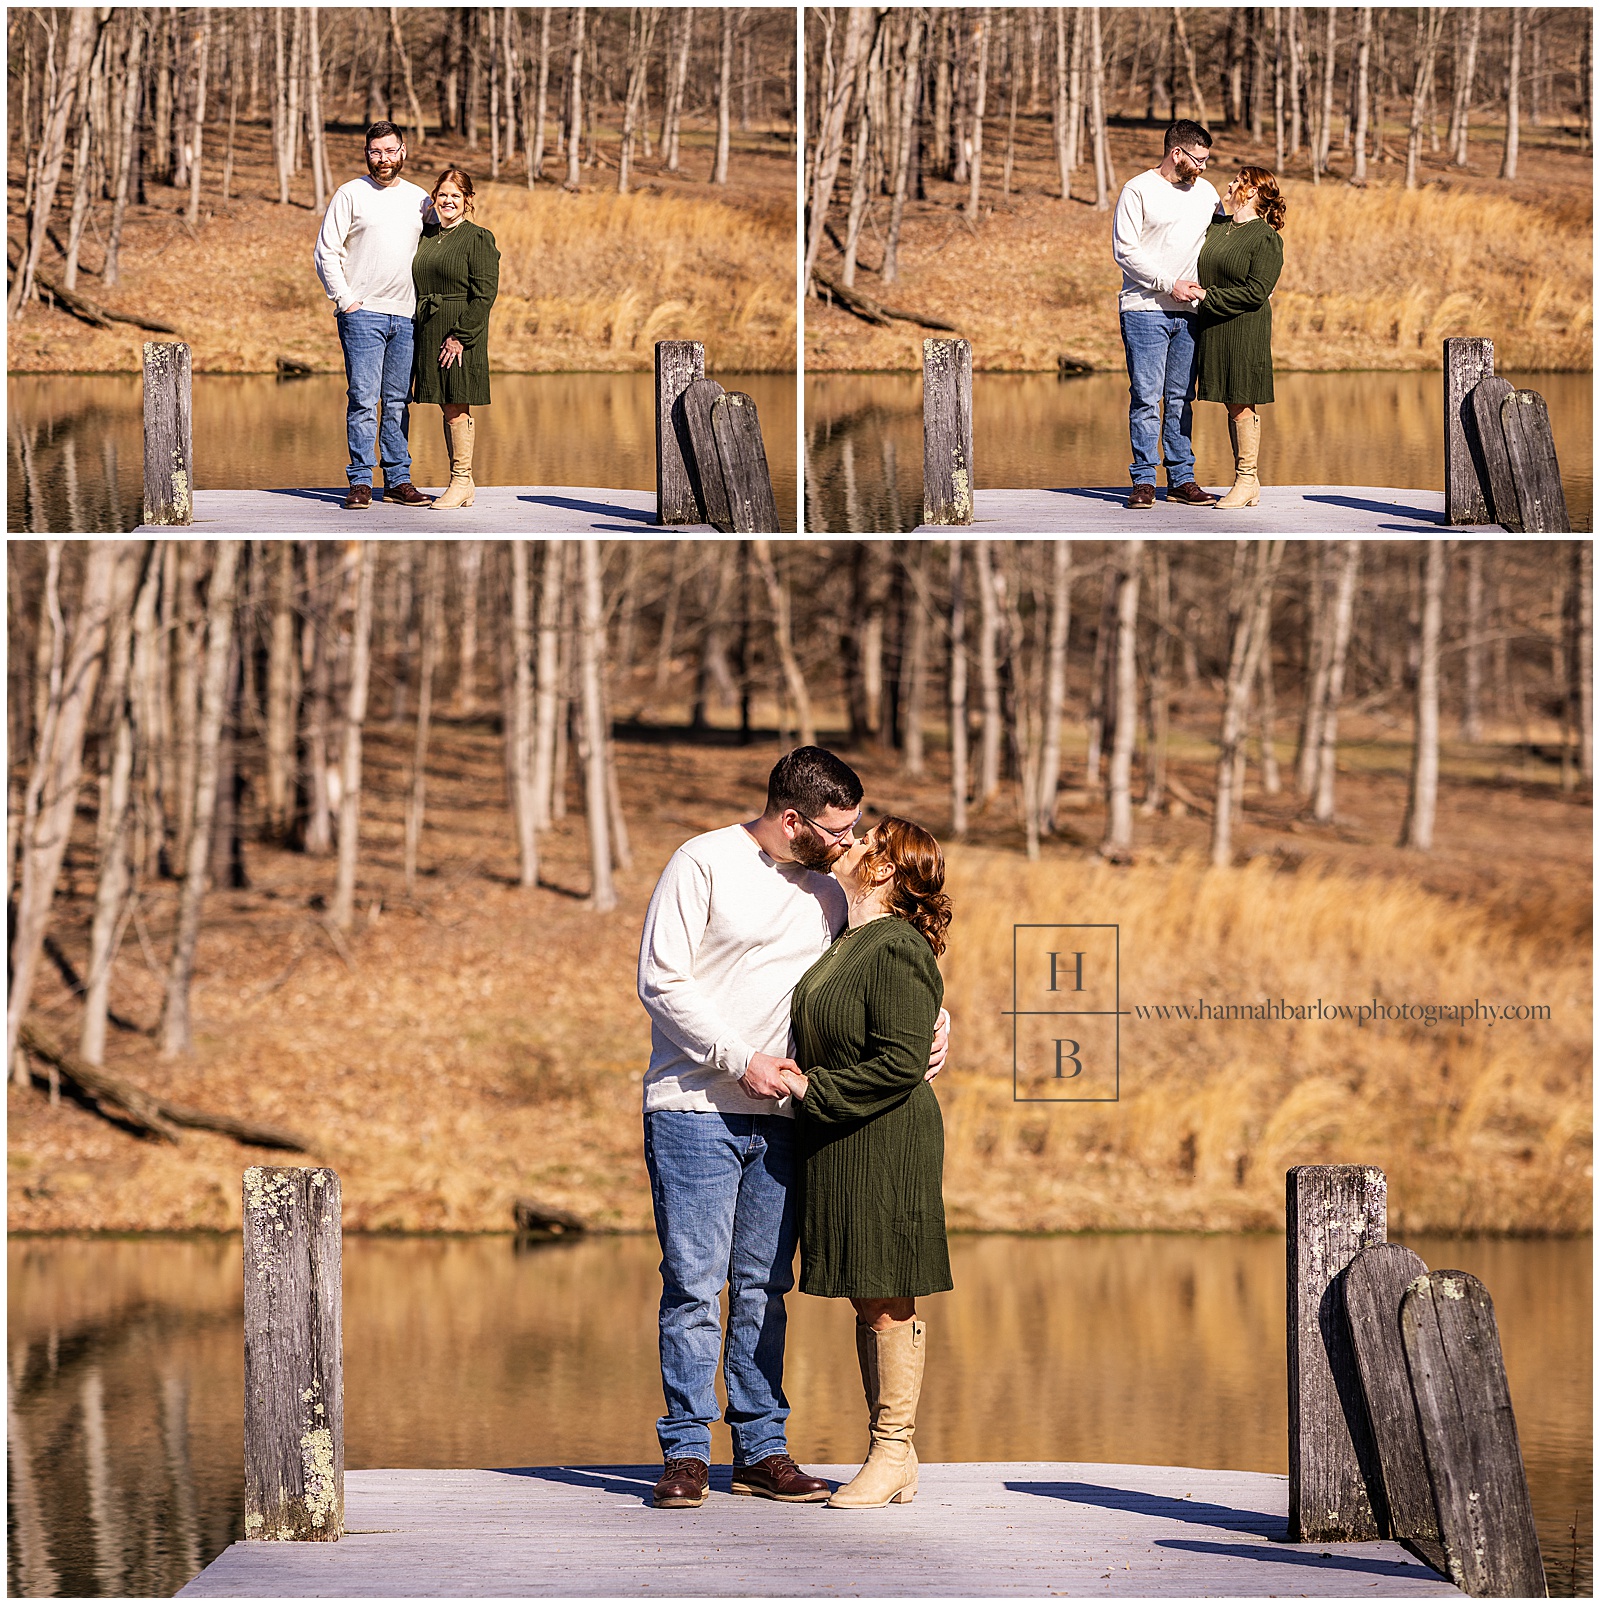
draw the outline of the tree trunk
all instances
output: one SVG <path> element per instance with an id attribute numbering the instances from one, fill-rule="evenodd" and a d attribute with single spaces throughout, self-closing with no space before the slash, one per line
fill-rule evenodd
<path id="1" fill-rule="evenodd" d="M 1436 49 L 1444 15 L 1442 7 L 1429 7 L 1419 18 L 1419 55 L 1413 87 L 1410 128 L 1408 138 L 1405 188 L 1412 191 L 1417 187 L 1417 170 L 1420 157 L 1424 112 L 1432 87 Z"/>
<path id="2" fill-rule="evenodd" d="M 881 15 L 868 53 L 866 71 L 858 77 L 858 92 L 855 106 L 856 132 L 852 155 L 851 196 L 840 279 L 846 288 L 854 287 L 860 231 L 867 203 L 870 143 L 886 31 Z"/>
<path id="3" fill-rule="evenodd" d="M 538 885 L 539 871 L 533 780 L 534 723 L 533 640 L 530 601 L 529 541 L 516 540 L 511 543 L 512 569 L 512 646 L 514 655 L 512 725 L 513 778 L 512 799 L 519 849 L 520 885 L 526 888 Z"/>
<path id="4" fill-rule="evenodd" d="M 824 100 L 819 110 L 817 137 L 810 164 L 812 177 L 807 218 L 807 242 L 803 278 L 806 294 L 811 292 L 811 279 L 825 231 L 828 211 L 843 152 L 845 122 L 855 98 L 857 77 L 872 16 L 871 7 L 850 7 L 840 60 L 834 73 L 830 94 L 825 85 Z M 832 29 L 831 18 L 824 26 Z"/>
<path id="5" fill-rule="evenodd" d="M 274 93 L 272 127 L 273 147 L 278 180 L 279 204 L 288 205 L 290 185 L 290 140 L 288 98 L 288 77 L 283 26 L 283 7 L 273 7 L 273 18 L 275 51 L 274 64 Z"/>
<path id="6" fill-rule="evenodd" d="M 1107 780 L 1107 824 L 1100 854 L 1117 862 L 1128 858 L 1132 848 L 1132 762 L 1137 732 L 1137 619 L 1144 540 L 1131 539 L 1123 543 L 1117 597 L 1115 660 L 1117 717 Z"/>
<path id="7" fill-rule="evenodd" d="M 162 1054 L 169 1057 L 191 1053 L 190 989 L 202 904 L 209 876 L 212 819 L 216 800 L 218 757 L 232 647 L 235 581 L 240 543 L 236 541 L 216 541 L 207 602 L 206 650 L 198 731 L 191 824 L 172 955 L 168 973 L 161 1023 Z"/>
<path id="8" fill-rule="evenodd" d="M 1461 724 L 1461 738 L 1467 742 L 1482 741 L 1481 698 L 1483 676 L 1484 618 L 1483 562 L 1485 542 L 1470 541 L 1465 544 L 1468 562 L 1466 636 L 1464 647 L 1464 677 Z"/>
<path id="9" fill-rule="evenodd" d="M 179 863 L 187 863 L 195 794 L 194 774 L 197 763 L 201 673 L 201 639 L 205 626 L 197 596 L 198 573 L 202 543 L 194 541 L 177 542 L 177 626 L 173 636 L 177 653 L 175 770 L 178 808 L 175 826 L 175 857 Z"/>
<path id="10" fill-rule="evenodd" d="M 1570 545 L 1573 566 L 1572 587 L 1574 595 L 1575 635 L 1570 696 L 1572 704 L 1572 721 L 1576 726 L 1579 751 L 1579 774 L 1584 785 L 1593 788 L 1593 542 L 1578 541 Z"/>
<path id="11" fill-rule="evenodd" d="M 727 182 L 731 121 L 731 80 L 735 21 L 738 14 L 736 8 L 729 6 L 722 11 L 722 33 L 717 100 L 717 139 L 714 164 L 710 182 L 724 186 Z"/>
<path id="12" fill-rule="evenodd" d="M 1232 830 L 1238 811 L 1236 780 L 1239 770 L 1238 759 L 1244 736 L 1251 687 L 1258 674 L 1261 655 L 1266 648 L 1272 589 L 1285 545 L 1283 540 L 1252 542 L 1252 569 L 1239 600 L 1233 626 L 1216 772 L 1210 859 L 1214 867 L 1225 868 L 1232 864 Z"/>
<path id="13" fill-rule="evenodd" d="M 681 152 L 681 115 L 686 85 L 694 21 L 694 7 L 686 7 L 682 9 L 677 52 L 671 64 L 670 86 L 664 96 L 661 150 L 668 172 L 678 172 Z"/>
<path id="14" fill-rule="evenodd" d="M 572 7 L 569 71 L 568 77 L 567 142 L 568 165 L 565 187 L 570 190 L 578 190 L 581 182 L 581 136 L 583 111 L 582 78 L 585 42 L 585 7 Z"/>
<path id="15" fill-rule="evenodd" d="M 84 733 L 101 670 L 113 590 L 116 556 L 114 542 L 89 542 L 82 591 L 70 634 L 60 603 L 60 567 L 64 542 L 47 542 L 45 603 L 51 631 L 45 699 L 25 798 L 19 848 L 21 863 L 10 950 L 11 965 L 6 1066 L 16 1066 L 18 1033 L 29 1006 L 48 921 L 73 822 L 82 768 Z"/>
<path id="16" fill-rule="evenodd" d="M 898 249 L 912 166 L 915 158 L 922 77 L 923 16 L 919 9 L 910 12 L 910 31 L 907 39 L 893 178 L 891 212 L 880 277 L 883 284 L 894 283 L 898 276 Z"/>
<path id="17" fill-rule="evenodd" d="M 1107 135 L 1103 61 L 1100 20 L 1102 11 L 1096 6 L 1090 8 L 1091 28 L 1091 104 L 1090 111 L 1096 171 L 1096 209 L 1102 211 L 1109 209 L 1111 204 L 1110 195 L 1114 180 Z"/>
<path id="18" fill-rule="evenodd" d="M 195 224 L 198 220 L 202 167 L 202 148 L 206 102 L 211 19 L 211 8 L 202 6 L 199 38 L 195 47 L 197 60 L 194 118 L 192 126 L 192 148 L 189 160 L 190 192 L 187 215 L 190 225 Z"/>
<path id="19" fill-rule="evenodd" d="M 483 554 L 482 541 L 468 540 L 459 542 L 457 549 L 461 615 L 458 668 L 455 703 L 457 717 L 472 718 L 477 712 L 476 689 L 478 646 L 478 595 Z"/>
<path id="20" fill-rule="evenodd" d="M 1432 849 L 1437 798 L 1438 772 L 1440 638 L 1446 554 L 1444 541 L 1428 541 L 1420 636 L 1420 657 L 1416 684 L 1414 746 L 1406 809 L 1399 841 L 1400 847 L 1424 852 Z"/>
<path id="21" fill-rule="evenodd" d="M 1308 603 L 1305 696 L 1296 761 L 1296 787 L 1300 797 L 1309 801 L 1314 794 L 1321 742 L 1321 718 L 1326 705 L 1326 689 L 1331 657 L 1331 636 L 1326 599 L 1329 570 L 1326 545 L 1313 542 L 1309 549 L 1310 569 L 1308 585 Z"/>
<path id="22" fill-rule="evenodd" d="M 967 214 L 969 222 L 976 224 L 978 214 L 982 168 L 983 125 L 986 109 L 990 7 L 979 8 L 974 35 L 974 47 L 977 57 L 976 80 L 970 126 L 969 187 Z"/>
<path id="23" fill-rule="evenodd" d="M 1075 152 L 1073 147 L 1077 130 L 1071 91 L 1073 87 L 1067 38 L 1069 10 L 1074 22 L 1074 48 L 1076 50 L 1078 9 L 1057 6 L 1055 10 L 1055 70 L 1052 99 L 1054 144 L 1060 185 L 1060 198 L 1064 201 L 1070 199 L 1070 182 Z"/>
<path id="24" fill-rule="evenodd" d="M 907 573 L 910 585 L 910 634 L 906 666 L 906 701 L 903 736 L 902 767 L 910 778 L 921 778 L 924 772 L 924 729 L 928 668 L 930 615 L 928 584 L 927 543 L 918 542 L 914 544 L 914 557 L 907 562 Z"/>
<path id="25" fill-rule="evenodd" d="M 530 185 L 542 178 L 546 137 L 550 52 L 550 27 L 553 7 L 541 7 L 540 37 L 535 108 L 529 159 Z"/>
<path id="26" fill-rule="evenodd" d="M 1259 741 L 1263 792 L 1271 796 L 1279 795 L 1282 788 L 1280 771 L 1275 748 L 1275 689 L 1269 614 L 1266 631 L 1263 637 L 1259 677 Z"/>
<path id="27" fill-rule="evenodd" d="M 1332 623 L 1330 655 L 1319 734 L 1319 752 L 1312 818 L 1320 823 L 1331 823 L 1335 817 L 1335 799 L 1338 713 L 1343 690 L 1351 634 L 1356 584 L 1361 558 L 1361 542 L 1349 539 L 1345 545 Z"/>
<path id="28" fill-rule="evenodd" d="M 91 138 L 96 136 L 103 160 L 110 131 L 106 126 L 105 105 L 107 101 L 105 63 L 111 34 L 102 26 L 78 93 L 79 140 L 75 155 L 73 178 L 73 198 L 63 278 L 65 289 L 76 289 L 80 246 L 91 198 Z"/>
<path id="29" fill-rule="evenodd" d="M 1326 7 L 1324 54 L 1316 168 L 1318 172 L 1326 171 L 1330 158 L 1334 92 L 1336 69 L 1337 21 L 1337 7 Z"/>
<path id="30" fill-rule="evenodd" d="M 1369 79 L 1373 7 L 1359 7 L 1359 16 L 1356 55 L 1355 123 L 1353 159 L 1353 181 L 1360 186 L 1366 183 L 1367 143 L 1370 109 Z"/>
<path id="31" fill-rule="evenodd" d="M 356 605 L 353 629 L 350 681 L 344 722 L 336 887 L 332 912 L 333 922 L 347 932 L 353 925 L 362 779 L 362 737 L 368 701 L 375 551 L 374 542 L 349 543 L 358 549 L 346 559 L 358 565 Z"/>
<path id="32" fill-rule="evenodd" d="M 630 39 L 629 72 L 624 111 L 618 173 L 618 193 L 627 194 L 632 167 L 634 139 L 649 67 L 654 32 L 660 12 L 660 7 L 635 8 L 635 32 Z"/>
<path id="33" fill-rule="evenodd" d="M 120 242 L 129 195 L 134 156 L 139 143 L 139 110 L 142 75 L 141 60 L 145 31 L 142 13 L 135 10 L 129 12 L 129 39 L 125 64 L 124 99 L 122 114 L 122 134 L 118 148 L 116 191 L 109 228 L 101 283 L 108 288 L 118 283 L 120 272 Z"/>
<path id="34" fill-rule="evenodd" d="M 316 7 L 309 7 L 307 14 L 306 108 L 306 134 L 314 188 L 314 208 L 319 215 L 324 211 L 329 193 L 333 185 L 326 149 L 324 120 L 322 104 L 322 70 L 320 24 Z M 418 114 L 419 148 L 420 144 L 420 114 Z M 230 161 L 231 157 L 231 128 L 230 124 Z"/>
<path id="35" fill-rule="evenodd" d="M 597 541 L 585 538 L 580 544 L 581 574 L 580 674 L 583 722 L 588 754 L 585 766 L 586 802 L 592 881 L 589 905 L 596 912 L 610 912 L 618 902 L 612 879 L 608 784 L 606 775 L 608 735 L 605 722 L 602 677 L 605 648 L 600 559 Z"/>
<path id="36" fill-rule="evenodd" d="M 304 546 L 306 569 L 306 608 L 302 631 L 301 672 L 308 685 L 301 731 L 301 783 L 304 789 L 301 805 L 300 846 L 308 856 L 325 857 L 332 849 L 331 801 L 328 780 L 328 741 L 331 706 L 331 649 L 327 637 L 330 611 L 319 576 L 320 542 L 308 541 Z"/>
<path id="37" fill-rule="evenodd" d="M 1043 747 L 1036 804 L 1039 832 L 1053 835 L 1061 766 L 1061 725 L 1065 707 L 1067 650 L 1070 630 L 1071 540 L 1052 541 L 1052 604 L 1046 670 L 1045 704 L 1043 718 Z"/>
<path id="38" fill-rule="evenodd" d="M 538 620 L 538 665 L 535 734 L 532 782 L 534 823 L 537 829 L 549 829 L 553 816 L 552 786 L 560 693 L 560 637 L 562 604 L 565 590 L 564 573 L 566 542 L 544 541 Z"/>
<path id="39" fill-rule="evenodd" d="M 765 585 L 774 621 L 774 640 L 789 696 L 794 705 L 799 746 L 816 745 L 816 729 L 807 685 L 793 645 L 790 600 L 787 583 L 777 572 L 770 540 L 758 539 L 753 542 L 754 555 Z"/>
<path id="40" fill-rule="evenodd" d="M 1154 547 L 1153 578 L 1155 589 L 1155 614 L 1147 676 L 1147 767 L 1145 795 L 1140 809 L 1147 814 L 1154 814 L 1164 802 L 1169 721 L 1169 689 L 1172 633 L 1171 622 L 1171 576 L 1166 543 L 1156 543 Z"/>
<path id="41" fill-rule="evenodd" d="M 275 546 L 271 635 L 269 649 L 265 742 L 266 774 L 265 822 L 268 838 L 280 841 L 289 838 L 295 792 L 295 711 L 298 705 L 298 663 L 295 638 L 294 585 L 295 543 L 286 541 Z"/>
<path id="42" fill-rule="evenodd" d="M 949 543 L 950 603 L 949 626 L 950 653 L 948 678 L 949 698 L 949 732 L 951 763 L 951 835 L 957 839 L 965 837 L 967 826 L 967 662 L 966 658 L 963 541 L 953 538 Z"/>
<path id="43" fill-rule="evenodd" d="M 1499 175 L 1501 179 L 1514 180 L 1517 175 L 1519 120 L 1519 95 L 1521 68 L 1521 52 L 1524 20 L 1522 8 L 1514 5 L 1509 8 L 1509 60 L 1507 74 L 1506 115 L 1506 131 Z"/>
<path id="44" fill-rule="evenodd" d="M 974 544 L 978 584 L 979 612 L 979 681 L 983 712 L 978 793 L 980 809 L 987 807 L 999 790 L 1003 728 L 998 647 L 1000 612 L 990 541 L 980 540 Z"/>
<path id="45" fill-rule="evenodd" d="M 426 767 L 431 724 L 434 677 L 440 649 L 443 572 L 443 543 L 429 542 L 426 560 L 416 733 L 405 827 L 404 872 L 407 893 L 414 892 L 426 800 Z"/>

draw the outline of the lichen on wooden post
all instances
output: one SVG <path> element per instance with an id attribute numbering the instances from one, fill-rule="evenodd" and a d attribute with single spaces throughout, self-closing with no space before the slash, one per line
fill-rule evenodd
<path id="1" fill-rule="evenodd" d="M 924 523 L 930 525 L 971 525 L 974 515 L 972 404 L 972 360 L 970 343 L 963 339 L 928 338 L 923 341 L 924 375 Z"/>
<path id="2" fill-rule="evenodd" d="M 190 347 L 181 343 L 146 342 L 143 347 L 144 402 L 144 524 L 160 526 L 188 526 L 193 521 L 192 391 Z"/>
<path id="3" fill-rule="evenodd" d="M 1381 1536 L 1374 1506 L 1373 1489 L 1381 1509 L 1381 1475 L 1353 1354 L 1344 1302 L 1342 1274 L 1360 1250 L 1386 1241 L 1386 1179 L 1375 1166 L 1295 1166 L 1286 1176 L 1289 1535 L 1292 1542 L 1369 1540 Z"/>
<path id="4" fill-rule="evenodd" d="M 1450 525 L 1481 525 L 1495 522 L 1486 491 L 1482 456 L 1476 437 L 1476 424 L 1466 400 L 1480 380 L 1494 375 L 1494 344 L 1490 339 L 1457 337 L 1443 341 L 1445 524 Z"/>
<path id="5" fill-rule="evenodd" d="M 675 419 L 675 403 L 691 383 L 704 377 L 704 345 L 698 341 L 665 341 L 655 343 L 657 525 L 693 524 L 701 521 L 685 453 L 692 449 L 681 432 L 681 408 Z"/>
<path id="6" fill-rule="evenodd" d="M 344 1511 L 341 1238 L 341 1199 L 338 1175 L 324 1168 L 250 1167 L 243 1176 L 245 1360 L 245 1536 L 247 1540 L 334 1541 L 341 1537 Z"/>

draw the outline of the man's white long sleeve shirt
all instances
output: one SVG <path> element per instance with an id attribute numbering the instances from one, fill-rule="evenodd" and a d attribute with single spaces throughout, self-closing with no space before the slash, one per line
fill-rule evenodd
<path id="1" fill-rule="evenodd" d="M 359 302 L 362 310 L 407 317 L 414 316 L 416 300 L 411 268 L 423 227 L 422 203 L 429 197 L 424 189 L 401 178 L 384 188 L 365 175 L 340 186 L 331 198 L 313 249 L 314 268 L 328 295 L 340 312 Z"/>
<path id="2" fill-rule="evenodd" d="M 1196 304 L 1176 301 L 1169 293 L 1178 279 L 1195 277 L 1199 251 L 1220 200 L 1212 183 L 1200 178 L 1186 189 L 1170 183 L 1154 168 L 1129 180 L 1120 193 L 1114 215 L 1113 256 L 1123 273 L 1123 286 L 1119 298 L 1119 311 L 1193 311 Z"/>
<path id="3" fill-rule="evenodd" d="M 790 1114 L 789 1099 L 751 1099 L 739 1084 L 754 1052 L 783 1056 L 789 1050 L 791 998 L 795 985 L 847 924 L 845 892 L 831 876 L 772 859 L 741 823 L 692 838 L 675 852 L 658 881 L 645 918 L 638 965 L 637 992 L 651 1019 L 652 1051 L 644 1083 L 644 1110 L 718 1111 L 742 1114 Z"/>

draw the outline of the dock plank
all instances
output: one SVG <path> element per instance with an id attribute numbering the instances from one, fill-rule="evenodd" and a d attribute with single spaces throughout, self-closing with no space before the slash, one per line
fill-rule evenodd
<path id="1" fill-rule="evenodd" d="M 365 511 L 345 511 L 343 487 L 264 490 L 195 490 L 192 534 L 204 537 L 241 534 L 301 536 L 324 534 L 358 537 L 403 534 L 432 538 L 482 534 L 546 535 L 591 533 L 681 535 L 716 534 L 709 524 L 678 524 L 668 530 L 656 524 L 656 497 L 652 491 L 560 486 L 477 486 L 474 506 L 440 511 L 385 504 L 378 496 Z M 142 525 L 135 533 L 161 533 L 155 527 Z M 442 494 L 442 488 L 419 487 L 431 496 Z"/>
<path id="2" fill-rule="evenodd" d="M 1223 510 L 1168 502 L 1162 487 L 1151 510 L 1136 511 L 1126 508 L 1128 487 L 1087 487 L 1023 490 L 977 489 L 971 535 L 1028 534 L 1101 535 L 1351 535 L 1377 533 L 1436 536 L 1452 529 L 1444 523 L 1444 498 L 1442 492 L 1365 486 L 1270 486 L 1263 486 L 1258 507 Z M 1494 534 L 1498 526 L 1459 526 L 1462 533 Z M 946 533 L 943 528 L 924 524 L 915 533 L 932 535 Z"/>
<path id="3" fill-rule="evenodd" d="M 1457 1594 L 1453 1587 L 1394 1543 L 1288 1545 L 1287 1478 L 1259 1473 L 1067 1463 L 923 1464 L 919 1495 L 911 1505 L 849 1512 L 730 1496 L 727 1467 L 714 1468 L 711 1496 L 699 1511 L 657 1511 L 648 1502 L 658 1466 L 573 1466 L 486 1470 L 375 1470 L 346 1472 L 347 1534 L 338 1544 L 235 1543 L 180 1592 L 181 1597 L 805 1597 L 1070 1595 L 1180 1597 L 1299 1595 L 1439 1598 Z M 854 1465 L 811 1468 L 837 1482 L 853 1474 Z"/>

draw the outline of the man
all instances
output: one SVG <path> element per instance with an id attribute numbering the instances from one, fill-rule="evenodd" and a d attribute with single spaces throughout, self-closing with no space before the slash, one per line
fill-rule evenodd
<path id="1" fill-rule="evenodd" d="M 377 121 L 366 132 L 367 175 L 340 186 L 331 198 L 312 254 L 316 272 L 334 306 L 347 375 L 348 510 L 371 507 L 373 445 L 379 448 L 387 500 L 413 507 L 431 506 L 431 501 L 411 484 L 407 404 L 412 370 L 412 317 L 416 306 L 411 266 L 421 234 L 428 192 L 400 177 L 407 154 L 400 132 L 391 121 Z"/>
<path id="2" fill-rule="evenodd" d="M 1181 119 L 1166 129 L 1162 164 L 1135 176 L 1122 189 L 1115 212 L 1112 255 L 1124 274 L 1118 308 L 1130 382 L 1129 426 L 1133 457 L 1128 508 L 1149 509 L 1154 503 L 1159 450 L 1165 461 L 1169 502 L 1208 507 L 1217 500 L 1195 483 L 1195 459 L 1191 440 L 1196 368 L 1191 309 L 1205 296 L 1195 277 L 1199 250 L 1220 198 L 1203 174 L 1210 159 L 1211 135 L 1199 123 Z"/>
<path id="3" fill-rule="evenodd" d="M 787 1502 L 821 1502 L 830 1496 L 827 1482 L 804 1473 L 787 1454 L 785 1425 L 790 1408 L 781 1388 L 787 1312 L 799 1226 L 799 1165 L 793 1116 L 781 1072 L 799 1068 L 787 1054 L 792 988 L 847 924 L 846 895 L 826 871 L 848 848 L 861 815 L 862 784 L 850 766 L 819 747 L 798 747 L 770 772 L 766 810 L 759 818 L 696 836 L 676 851 L 659 880 L 645 917 L 637 989 L 652 1023 L 652 1053 L 644 1084 L 645 1153 L 661 1248 L 660 1355 L 666 1411 L 656 1425 L 665 1465 L 652 1499 L 659 1508 L 699 1507 L 707 1496 L 717 1363 L 721 1353 L 734 1455 L 732 1491 Z M 948 1038 L 942 1015 L 929 1074 L 942 1065 Z M 718 1298 L 725 1283 L 730 1296 L 724 1352 Z"/>

